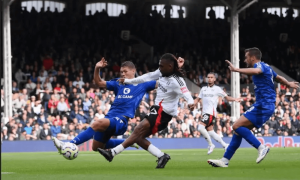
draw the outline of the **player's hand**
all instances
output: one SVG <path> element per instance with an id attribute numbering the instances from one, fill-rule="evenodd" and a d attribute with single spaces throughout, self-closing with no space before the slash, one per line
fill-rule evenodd
<path id="1" fill-rule="evenodd" d="M 193 111 L 195 106 L 195 104 L 189 104 L 188 106 L 191 111 Z"/>
<path id="2" fill-rule="evenodd" d="M 179 68 L 183 67 L 184 63 L 184 59 L 180 57 L 177 59 L 178 65 Z"/>
<path id="3" fill-rule="evenodd" d="M 102 68 L 106 67 L 108 63 L 107 62 L 104 57 L 96 64 L 96 68 Z"/>
<path id="4" fill-rule="evenodd" d="M 226 64 L 227 62 L 229 66 L 228 67 L 231 71 L 236 72 L 237 68 L 235 68 L 231 62 L 227 60 L 225 60 Z"/>
<path id="5" fill-rule="evenodd" d="M 299 82 L 292 82 L 294 81 L 288 83 L 288 87 L 291 88 L 298 89 L 299 87 Z"/>
<path id="6" fill-rule="evenodd" d="M 235 102 L 239 102 L 243 101 L 243 98 L 235 98 Z"/>
<path id="7" fill-rule="evenodd" d="M 120 78 L 117 80 L 119 83 L 120 84 L 124 84 L 125 78 Z"/>

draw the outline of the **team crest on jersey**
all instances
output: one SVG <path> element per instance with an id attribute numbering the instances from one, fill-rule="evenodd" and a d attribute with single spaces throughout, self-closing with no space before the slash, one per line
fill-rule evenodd
<path id="1" fill-rule="evenodd" d="M 123 94 L 124 93 L 125 94 L 129 94 L 131 90 L 128 88 L 124 88 Z"/>

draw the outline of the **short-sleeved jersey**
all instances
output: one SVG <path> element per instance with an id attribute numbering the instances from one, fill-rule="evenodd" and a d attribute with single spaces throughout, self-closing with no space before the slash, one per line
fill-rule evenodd
<path id="1" fill-rule="evenodd" d="M 206 86 L 202 87 L 201 89 L 198 97 L 202 99 L 202 114 L 209 114 L 215 116 L 216 116 L 217 112 L 216 108 L 217 108 L 219 97 L 226 97 L 227 95 L 219 86 L 213 85 L 212 87 Z"/>
<path id="2" fill-rule="evenodd" d="M 115 99 L 109 111 L 106 116 L 110 116 L 113 117 L 118 115 L 122 115 L 126 116 L 130 118 L 133 118 L 135 114 L 135 111 L 139 105 L 143 97 L 146 92 L 155 89 L 156 81 L 151 81 L 139 84 L 133 85 L 130 84 L 122 85 L 118 83 L 116 78 L 112 80 L 106 82 L 106 86 L 108 90 L 114 91 L 115 97 Z"/>
<path id="3" fill-rule="evenodd" d="M 260 68 L 262 72 L 263 73 L 261 73 L 257 75 L 253 75 L 252 79 L 253 79 L 255 93 L 256 99 L 256 103 L 275 103 L 276 99 L 276 94 L 274 86 L 274 79 L 275 79 L 277 75 L 273 70 L 268 64 L 261 62 L 259 62 L 254 64 L 254 68 Z"/>

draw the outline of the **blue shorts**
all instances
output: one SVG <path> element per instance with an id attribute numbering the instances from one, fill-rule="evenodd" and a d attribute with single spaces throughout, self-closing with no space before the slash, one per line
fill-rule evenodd
<path id="1" fill-rule="evenodd" d="M 120 115 L 121 116 L 111 117 L 105 116 L 106 119 L 109 119 L 110 123 L 109 127 L 107 128 L 105 132 L 96 132 L 93 139 L 100 142 L 105 143 L 113 136 L 122 135 L 126 132 L 128 124 L 128 121 L 124 116 Z"/>
<path id="2" fill-rule="evenodd" d="M 274 112 L 275 108 L 275 104 L 271 103 L 273 104 L 268 103 L 264 104 L 257 104 L 255 103 L 254 105 L 243 114 L 246 118 L 252 122 L 256 128 L 260 128 L 266 121 L 268 121 Z"/>

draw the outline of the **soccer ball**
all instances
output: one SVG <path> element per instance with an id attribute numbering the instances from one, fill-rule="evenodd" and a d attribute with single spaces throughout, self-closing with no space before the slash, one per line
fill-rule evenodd
<path id="1" fill-rule="evenodd" d="M 68 142 L 66 144 L 65 142 L 61 149 L 61 152 L 64 157 L 65 158 L 69 160 L 73 160 L 74 159 L 78 156 L 78 152 L 79 152 L 78 146 L 75 145 L 75 144 Z"/>

